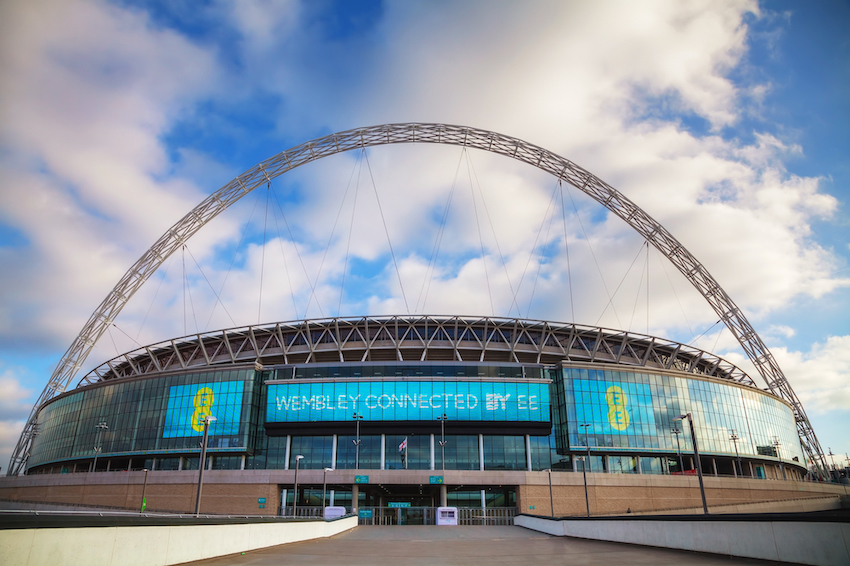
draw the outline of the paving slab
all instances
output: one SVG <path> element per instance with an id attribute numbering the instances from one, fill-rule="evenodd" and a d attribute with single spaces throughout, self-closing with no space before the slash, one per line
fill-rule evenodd
<path id="1" fill-rule="evenodd" d="M 490 565 L 553 566 L 560 565 L 581 566 L 604 565 L 654 566 L 686 564 L 690 566 L 771 565 L 781 563 L 618 543 L 552 536 L 519 527 L 507 526 L 475 526 L 453 527 L 421 526 L 363 526 L 330 538 L 284 545 L 190 563 L 196 566 L 222 566 L 226 565 L 255 566 L 319 565 L 328 566 L 420 566 L 461 565 L 467 566 Z"/>

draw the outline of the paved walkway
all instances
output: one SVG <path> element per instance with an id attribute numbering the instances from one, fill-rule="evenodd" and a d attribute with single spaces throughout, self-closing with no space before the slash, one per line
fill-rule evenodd
<path id="1" fill-rule="evenodd" d="M 533 566 L 577 565 L 632 566 L 652 565 L 725 566 L 744 564 L 757 565 L 775 564 L 770 562 L 632 545 L 552 536 L 518 527 L 471 526 L 467 527 L 405 526 L 376 527 L 364 526 L 330 538 L 285 545 L 191 563 L 197 566 L 249 565 L 254 566 L 320 565 L 362 566 L 510 565 Z"/>

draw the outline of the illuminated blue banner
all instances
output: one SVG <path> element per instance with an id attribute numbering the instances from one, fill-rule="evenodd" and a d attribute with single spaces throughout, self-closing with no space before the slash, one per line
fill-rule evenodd
<path id="1" fill-rule="evenodd" d="M 604 434 L 630 434 L 657 435 L 655 424 L 650 387 L 646 384 L 578 379 L 572 381 L 578 423 L 592 423 L 591 433 Z"/>
<path id="2" fill-rule="evenodd" d="M 238 434 L 242 405 L 243 381 L 231 381 L 189 385 L 170 386 L 163 438 L 202 436 L 204 419 L 209 415 L 217 419 L 209 426 L 209 436 Z"/>
<path id="3" fill-rule="evenodd" d="M 392 381 L 302 382 L 268 385 L 266 422 L 351 421 L 354 411 L 363 416 L 364 420 L 381 421 L 405 421 L 434 420 L 445 414 L 450 421 L 507 421 L 550 422 L 549 384 L 537 382 Z"/>

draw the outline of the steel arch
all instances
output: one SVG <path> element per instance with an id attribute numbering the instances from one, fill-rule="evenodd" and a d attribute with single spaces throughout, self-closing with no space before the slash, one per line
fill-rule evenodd
<path id="1" fill-rule="evenodd" d="M 33 408 L 12 456 L 7 473 L 14 476 L 22 471 L 35 430 L 38 408 L 57 394 L 64 392 L 95 344 L 132 296 L 168 257 L 208 222 L 251 191 L 276 177 L 301 165 L 335 154 L 358 148 L 401 143 L 433 143 L 470 147 L 506 156 L 536 167 L 581 190 L 627 223 L 668 258 L 702 295 L 737 339 L 772 393 L 786 400 L 792 405 L 803 448 L 812 462 L 826 469 L 824 455 L 803 407 L 774 358 L 743 313 L 701 263 L 659 223 L 621 193 L 581 167 L 554 153 L 519 139 L 494 132 L 463 126 L 429 123 L 402 123 L 375 126 L 344 131 L 303 143 L 276 155 L 248 170 L 205 199 L 159 238 L 126 273 L 91 316 L 63 356 Z"/>

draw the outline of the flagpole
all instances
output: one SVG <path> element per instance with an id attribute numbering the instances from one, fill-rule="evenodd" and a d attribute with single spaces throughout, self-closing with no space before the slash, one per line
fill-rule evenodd
<path id="1" fill-rule="evenodd" d="M 408 452 L 408 438 L 406 435 L 405 440 L 405 470 L 409 469 L 408 468 L 409 455 Z"/>

